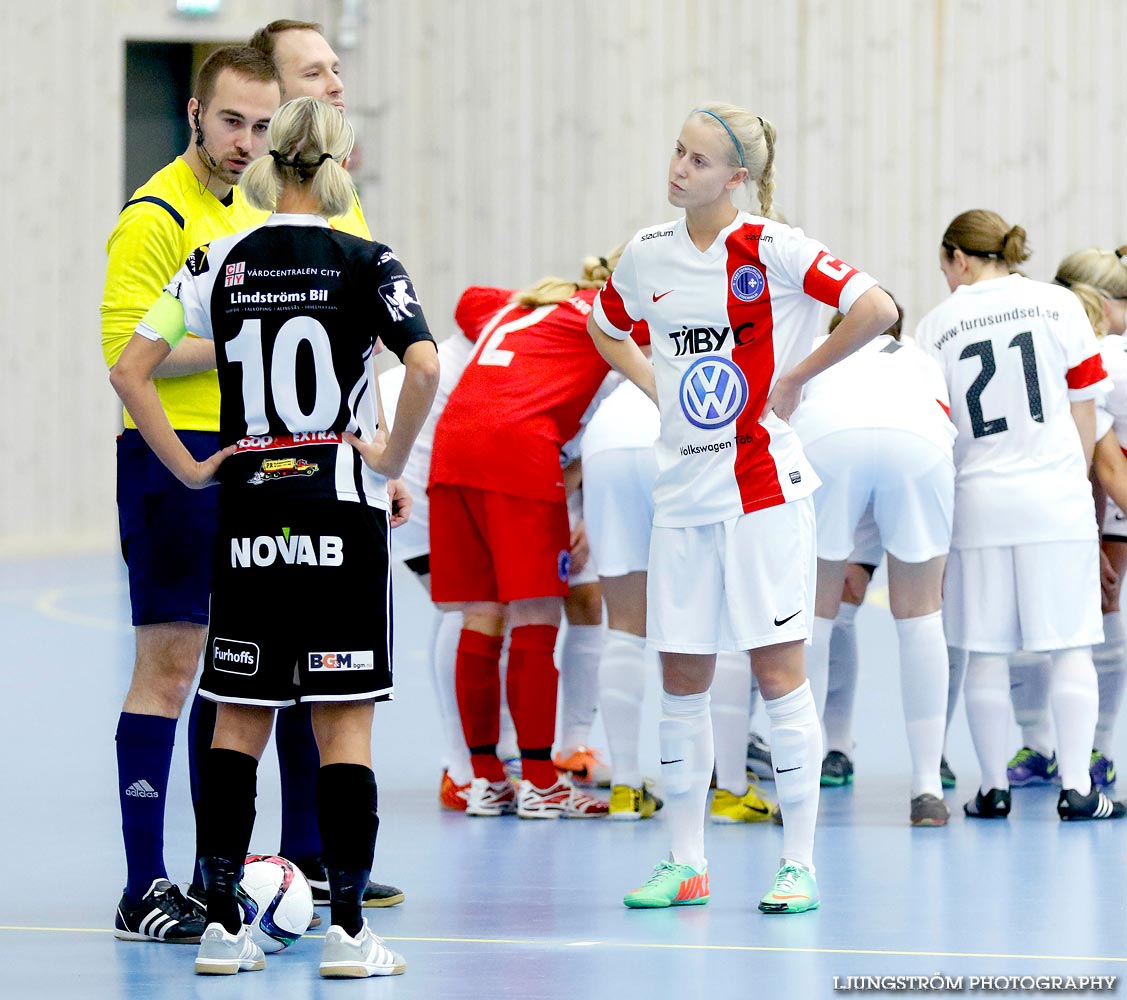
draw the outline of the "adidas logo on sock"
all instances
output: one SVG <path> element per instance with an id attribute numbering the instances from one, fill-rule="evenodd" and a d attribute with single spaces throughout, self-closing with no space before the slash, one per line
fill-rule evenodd
<path id="1" fill-rule="evenodd" d="M 130 797 L 153 798 L 159 798 L 159 793 L 144 779 L 140 779 L 129 786 L 126 790 L 125 794 Z"/>

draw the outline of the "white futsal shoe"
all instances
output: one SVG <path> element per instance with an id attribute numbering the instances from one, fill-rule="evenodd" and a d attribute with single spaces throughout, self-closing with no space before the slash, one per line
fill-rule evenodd
<path id="1" fill-rule="evenodd" d="M 398 975 L 405 972 L 406 964 L 404 957 L 386 946 L 385 942 L 377 935 L 372 932 L 365 919 L 361 930 L 356 937 L 349 936 L 340 925 L 332 925 L 326 933 L 319 970 L 322 978 L 363 978 L 373 976 Z"/>
<path id="2" fill-rule="evenodd" d="M 208 924 L 203 934 L 194 966 L 195 973 L 203 975 L 233 975 L 243 971 L 259 971 L 265 968 L 264 951 L 252 940 L 250 926 L 241 925 L 238 934 L 230 934 L 219 922 Z"/>

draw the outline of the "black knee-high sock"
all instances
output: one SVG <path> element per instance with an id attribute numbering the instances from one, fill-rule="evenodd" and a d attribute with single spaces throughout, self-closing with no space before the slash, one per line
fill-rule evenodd
<path id="1" fill-rule="evenodd" d="M 318 814 L 330 887 L 331 921 L 353 937 L 359 933 L 363 924 L 361 913 L 363 894 L 369 880 L 379 822 L 377 811 L 377 790 L 374 774 L 370 768 L 358 764 L 338 763 L 320 768 L 317 795 Z"/>
<path id="2" fill-rule="evenodd" d="M 254 757 L 237 751 L 212 748 L 205 756 L 201 770 L 198 830 L 202 875 L 207 895 L 207 923 L 219 922 L 230 933 L 238 933 L 241 922 L 235 891 L 241 878 L 255 818 L 256 783 L 258 762 Z"/>
<path id="3" fill-rule="evenodd" d="M 217 712 L 216 703 L 202 697 L 197 690 L 190 711 L 188 725 L 188 757 L 191 798 L 196 822 L 196 857 L 192 879 L 192 887 L 197 889 L 204 884 L 200 866 L 200 811 L 199 807 L 201 775 L 207 755 L 210 750 L 213 737 Z"/>

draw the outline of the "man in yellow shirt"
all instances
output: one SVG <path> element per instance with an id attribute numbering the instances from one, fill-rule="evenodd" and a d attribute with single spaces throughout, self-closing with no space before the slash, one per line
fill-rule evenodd
<path id="1" fill-rule="evenodd" d="M 317 776 L 320 764 L 308 705 L 301 704 L 278 712 L 275 730 L 281 785 L 281 836 L 278 854 L 295 863 L 310 880 L 316 905 L 329 905 L 328 875 L 324 868 L 316 808 Z M 307 95 L 345 109 L 338 57 L 322 34 L 320 25 L 305 21 L 277 20 L 256 32 L 249 44 L 272 60 L 280 76 L 283 102 Z M 194 800 L 198 782 L 199 762 L 204 761 L 214 728 L 215 705 L 196 694 L 192 707 L 189 727 L 191 748 L 189 756 Z M 358 198 L 349 213 L 330 219 L 333 228 L 367 239 L 372 239 Z M 391 906 L 403 901 L 404 895 L 400 888 L 371 881 L 364 891 L 364 906 Z M 189 894 L 195 898 L 202 893 L 202 878 L 197 868 Z"/>
<path id="2" fill-rule="evenodd" d="M 215 490 L 190 491 L 172 477 L 143 441 L 128 413 L 118 445 L 118 503 L 122 550 L 127 564 L 136 649 L 132 678 L 116 731 L 119 787 L 128 876 L 115 918 L 116 938 L 195 944 L 204 930 L 203 913 L 168 880 L 163 857 L 164 809 L 176 722 L 193 681 L 207 629 L 216 502 Z M 184 154 L 152 176 L 126 204 L 109 239 L 107 274 L 101 310 L 103 352 L 112 368 L 140 320 L 190 253 L 215 237 L 249 228 L 263 217 L 244 202 L 235 185 L 250 161 L 265 152 L 266 126 L 280 102 L 280 85 L 272 62 L 254 48 L 239 46 L 216 50 L 201 67 L 187 112 L 192 138 Z M 203 457 L 218 449 L 219 395 L 213 343 L 189 336 L 158 369 L 157 391 L 174 428 L 194 454 Z"/>
<path id="3" fill-rule="evenodd" d="M 283 19 L 272 22 L 255 33 L 249 43 L 272 59 L 281 79 L 284 102 L 307 95 L 328 102 L 345 112 L 344 90 L 339 59 L 317 23 Z M 330 219 L 333 228 L 370 240 L 371 235 L 357 196 L 350 213 Z"/>

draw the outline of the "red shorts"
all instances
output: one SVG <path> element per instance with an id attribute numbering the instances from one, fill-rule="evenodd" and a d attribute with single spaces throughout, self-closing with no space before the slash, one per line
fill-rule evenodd
<path id="1" fill-rule="evenodd" d="M 432 600 L 438 603 L 480 601 L 507 603 L 517 600 L 567 595 L 570 560 L 570 529 L 566 503 L 517 497 L 492 491 L 447 484 L 434 484 L 428 490 L 430 505 L 430 555 Z"/>

